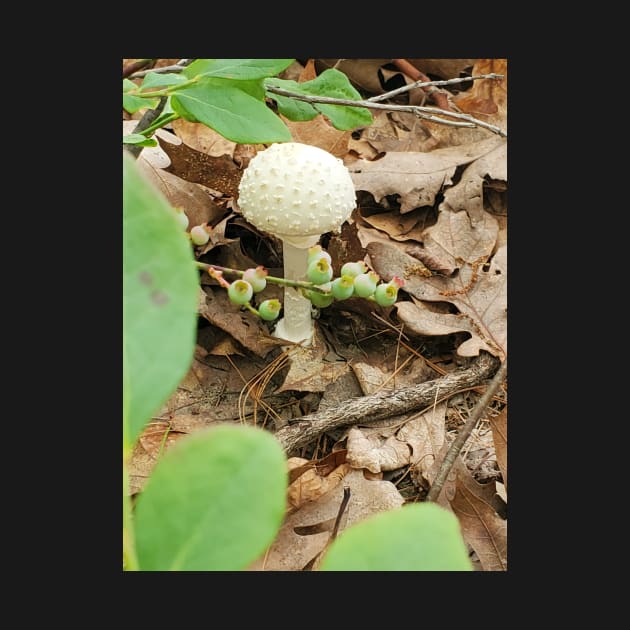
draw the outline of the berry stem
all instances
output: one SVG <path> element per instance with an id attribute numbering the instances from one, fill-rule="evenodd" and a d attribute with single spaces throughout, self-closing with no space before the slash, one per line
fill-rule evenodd
<path id="1" fill-rule="evenodd" d="M 310 282 L 289 280 L 285 278 L 271 276 L 267 275 L 266 280 L 267 282 L 283 286 L 287 286 L 307 289 L 319 293 L 327 295 L 330 292 L 319 288 L 318 286 Z M 233 274 L 242 277 L 245 271 L 200 262 L 196 261 L 197 268 L 207 271 L 211 269 L 218 271 Z"/>

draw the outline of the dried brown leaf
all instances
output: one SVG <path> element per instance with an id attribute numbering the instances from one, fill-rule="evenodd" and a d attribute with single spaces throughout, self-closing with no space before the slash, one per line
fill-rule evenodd
<path id="1" fill-rule="evenodd" d="M 199 185 L 187 181 L 163 169 L 156 169 L 140 156 L 137 162 L 140 169 L 159 191 L 161 191 L 172 206 L 183 208 L 189 220 L 189 227 L 203 223 L 211 224 L 222 216 L 224 212 Z"/>
<path id="2" fill-rule="evenodd" d="M 205 306 L 200 309 L 199 314 L 213 324 L 231 335 L 241 344 L 252 352 L 261 357 L 265 357 L 273 348 L 283 345 L 283 340 L 271 336 L 268 329 L 261 319 L 248 311 L 243 311 L 231 303 L 224 289 L 213 290 L 209 286 L 205 290 L 207 295 Z"/>
<path id="3" fill-rule="evenodd" d="M 366 436 L 361 430 L 353 427 L 348 431 L 347 442 L 347 461 L 353 468 L 360 469 L 364 468 L 373 473 L 398 469 L 410 463 L 411 450 L 406 443 L 398 440 L 396 436 L 391 436 L 385 439 L 374 433 Z"/>
<path id="4" fill-rule="evenodd" d="M 297 511 L 287 516 L 274 542 L 264 555 L 249 567 L 249 570 L 288 571 L 299 571 L 309 564 L 324 550 L 330 539 L 330 531 L 320 526 L 323 523 L 329 523 L 336 518 L 342 501 L 345 487 L 350 488 L 350 498 L 342 525 L 345 519 L 345 529 L 363 520 L 376 513 L 399 508 L 405 501 L 392 482 L 377 480 L 367 480 L 361 470 L 351 470 L 346 474 L 341 483 L 315 501 L 306 503 Z M 319 525 L 315 530 L 324 530 L 311 535 L 299 535 L 295 530 L 301 528 L 312 528 Z"/>
<path id="5" fill-rule="evenodd" d="M 451 210 L 457 212 L 465 210 L 473 222 L 482 220 L 484 208 L 484 188 L 487 176 L 496 182 L 507 182 L 507 140 L 499 145 L 493 150 L 477 159 L 465 169 L 458 184 L 444 192 L 444 201 L 440 206 L 440 210 Z"/>
<path id="6" fill-rule="evenodd" d="M 169 143 L 160 141 L 160 145 L 168 155 L 171 160 L 171 165 L 168 170 L 172 173 L 189 182 L 198 183 L 229 197 L 237 197 L 242 172 L 230 156 L 226 155 L 215 157 L 194 149 L 183 143 L 177 146 Z"/>
<path id="7" fill-rule="evenodd" d="M 401 204 L 400 212 L 404 213 L 423 206 L 432 206 L 438 193 L 451 183 L 457 166 L 467 164 L 492 151 L 504 141 L 500 138 L 493 137 L 470 145 L 435 150 L 428 153 L 414 152 L 391 152 L 381 159 L 376 161 L 358 160 L 348 165 L 356 189 L 366 191 L 372 194 L 378 203 L 389 195 L 398 195 Z"/>
<path id="8" fill-rule="evenodd" d="M 492 80 L 488 79 L 475 81 L 472 87 L 466 92 L 462 92 L 453 99 L 459 109 L 480 119 L 506 129 L 507 125 L 507 59 L 478 59 L 473 68 L 473 75 L 477 75 L 494 73 L 504 75 L 502 80 Z"/>
<path id="9" fill-rule="evenodd" d="M 507 406 L 496 417 L 488 417 L 492 428 L 493 438 L 498 466 L 501 472 L 505 488 L 507 491 Z"/>
<path id="10" fill-rule="evenodd" d="M 236 143 L 228 140 L 211 128 L 201 123 L 194 123 L 180 118 L 172 122 L 172 127 L 175 133 L 186 145 L 195 150 L 214 157 L 220 157 L 226 155 L 233 159 Z"/>
<path id="11" fill-rule="evenodd" d="M 484 258 L 490 255 L 494 245 L 491 234 L 496 231 L 496 222 L 488 213 L 484 213 L 486 220 L 475 228 L 471 226 L 465 213 L 441 213 L 440 217 L 448 226 L 432 235 L 435 249 L 441 248 L 455 260 L 467 261 L 453 277 L 435 276 L 428 278 L 424 276 L 424 265 L 395 247 L 381 242 L 371 242 L 367 248 L 373 268 L 386 282 L 395 275 L 405 279 L 404 291 L 420 300 L 450 302 L 458 308 L 462 318 L 445 317 L 436 313 L 434 318 L 427 312 L 420 313 L 417 309 L 405 305 L 401 312 L 401 319 L 417 334 L 445 334 L 445 327 L 461 326 L 460 330 L 474 331 L 471 338 L 458 347 L 457 351 L 460 356 L 476 356 L 481 348 L 497 356 L 505 357 L 507 352 L 507 246 L 501 247 L 492 258 L 488 267 L 481 264 Z M 479 263 L 472 258 L 479 255 Z M 491 225 L 494 220 L 494 231 Z"/>
<path id="12" fill-rule="evenodd" d="M 378 111 L 373 116 L 375 121 L 361 131 L 361 141 L 367 141 L 373 148 L 376 154 L 390 152 L 427 152 L 435 148 L 436 141 L 425 131 L 419 118 L 409 112 L 390 112 Z"/>
<path id="13" fill-rule="evenodd" d="M 338 379 L 350 369 L 346 361 L 327 361 L 326 358 L 329 354 L 329 347 L 316 324 L 311 346 L 307 348 L 296 346 L 291 349 L 290 353 L 291 361 L 289 370 L 282 385 L 278 388 L 277 393 L 289 390 L 316 392 L 321 392 Z"/>
<path id="14" fill-rule="evenodd" d="M 407 59 L 412 65 L 425 74 L 433 75 L 443 80 L 458 78 L 462 71 L 473 66 L 477 60 L 475 59 Z"/>
<path id="15" fill-rule="evenodd" d="M 391 59 L 378 59 L 316 59 L 316 67 L 320 73 L 329 68 L 335 68 L 344 73 L 353 84 L 360 90 L 375 94 L 383 93 L 382 83 L 379 75 L 381 70 L 381 67 L 391 62 Z"/>
<path id="16" fill-rule="evenodd" d="M 475 551 L 480 561 L 484 571 L 507 571 L 507 522 L 500 518 L 488 500 L 489 490 L 474 480 L 463 464 L 457 468 L 457 483 L 455 496 L 451 501 L 451 506 L 459 521 L 464 539 Z M 495 493 L 491 487 L 492 495 Z"/>
<path id="17" fill-rule="evenodd" d="M 339 158 L 344 158 L 348 152 L 348 143 L 351 138 L 351 132 L 338 130 L 328 123 L 324 117 L 320 114 L 310 121 L 292 121 L 281 115 L 283 121 L 289 129 L 292 135 L 293 141 L 318 147 L 325 150 Z"/>

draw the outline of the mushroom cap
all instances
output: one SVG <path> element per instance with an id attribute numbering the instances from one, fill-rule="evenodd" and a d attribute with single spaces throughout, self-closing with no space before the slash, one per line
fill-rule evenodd
<path id="1" fill-rule="evenodd" d="M 356 206 L 356 196 L 354 186 L 349 172 L 341 160 L 324 150 L 314 146 L 297 143 L 278 143 L 258 152 L 245 170 L 240 182 L 238 204 L 247 220 L 261 230 L 297 241 L 302 237 L 317 236 L 330 231 L 337 231 Z M 304 240 L 312 244 L 313 238 Z"/>

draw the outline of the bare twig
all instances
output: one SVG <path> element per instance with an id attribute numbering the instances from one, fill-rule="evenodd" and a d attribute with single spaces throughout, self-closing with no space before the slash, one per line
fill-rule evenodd
<path id="1" fill-rule="evenodd" d="M 462 448 L 494 394 L 499 387 L 503 380 L 507 371 L 507 360 L 505 360 L 494 376 L 486 391 L 479 400 L 466 423 L 450 446 L 446 454 L 434 481 L 426 497 L 426 501 L 437 501 L 444 483 Z"/>
<path id="2" fill-rule="evenodd" d="M 181 59 L 176 64 L 153 69 L 145 70 L 134 72 L 133 76 L 130 76 L 131 79 L 140 78 L 151 72 L 158 73 L 178 73 L 182 71 L 185 67 L 191 63 L 195 59 Z"/>
<path id="3" fill-rule="evenodd" d="M 141 59 L 126 65 L 123 69 L 122 78 L 134 78 L 130 76 L 142 68 L 144 68 L 148 65 L 153 64 L 156 60 L 154 59 Z M 150 70 L 145 71 L 149 72 Z"/>
<path id="4" fill-rule="evenodd" d="M 507 137 L 507 132 L 496 126 L 477 119 L 467 114 L 448 111 L 439 108 L 407 105 L 384 104 L 361 100 L 342 99 L 319 96 L 306 95 L 295 93 L 285 89 L 267 85 L 265 91 L 311 103 L 319 103 L 350 106 L 393 111 L 402 111 L 414 113 L 417 117 L 441 124 L 462 127 L 483 127 L 503 137 Z M 467 122 L 456 122 L 437 117 L 431 114 L 437 114 Z"/>
<path id="5" fill-rule="evenodd" d="M 162 112 L 165 106 L 168 97 L 161 97 L 160 101 L 155 109 L 147 110 L 134 129 L 132 133 L 140 133 L 146 129 L 148 129 L 155 120 Z M 138 145 L 126 144 L 124 146 L 131 155 L 136 159 L 140 154 L 143 147 Z"/>
<path id="6" fill-rule="evenodd" d="M 346 401 L 339 407 L 303 417 L 298 421 L 277 431 L 274 435 L 287 453 L 304 446 L 326 431 L 355 424 L 364 424 L 404 413 L 409 413 L 433 405 L 436 393 L 439 389 L 440 400 L 444 400 L 463 388 L 477 386 L 492 375 L 498 366 L 499 360 L 484 352 L 469 367 L 455 371 L 439 378 L 393 392 L 383 392 Z"/>
<path id="7" fill-rule="evenodd" d="M 451 106 L 450 95 L 447 91 L 434 87 L 421 88 L 425 95 L 433 100 L 436 106 L 447 111 L 460 111 Z M 392 63 L 403 73 L 415 81 L 429 81 L 429 77 L 417 68 L 406 59 L 392 59 Z M 420 104 L 424 105 L 424 101 Z"/>
<path id="8" fill-rule="evenodd" d="M 451 85 L 464 82 L 484 79 L 499 80 L 503 79 L 504 75 L 493 73 L 446 80 L 426 81 L 417 81 L 411 84 L 403 86 L 389 92 L 366 99 L 370 102 L 379 102 L 417 88 L 421 88 L 433 86 L 442 86 Z"/>

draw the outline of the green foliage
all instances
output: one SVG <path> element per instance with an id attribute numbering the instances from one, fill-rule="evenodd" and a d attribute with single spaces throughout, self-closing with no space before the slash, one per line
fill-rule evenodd
<path id="1" fill-rule="evenodd" d="M 129 79 L 123 79 L 123 109 L 130 113 L 134 113 L 143 108 L 153 108 L 158 104 L 158 99 L 153 98 L 141 97 L 136 95 L 128 94 L 131 90 L 136 90 L 137 86 Z"/>
<path id="2" fill-rule="evenodd" d="M 250 79 L 259 79 L 275 75 L 286 69 L 295 60 L 291 59 L 197 59 L 183 70 L 182 74 L 187 78 L 214 77 L 245 80 Z"/>
<path id="3" fill-rule="evenodd" d="M 243 569 L 257 558 L 274 539 L 284 516 L 288 473 L 284 454 L 278 442 L 266 431 L 254 428 L 224 425 L 186 437 L 172 447 L 157 464 L 136 504 L 136 547 L 141 570 L 231 571 Z"/>
<path id="4" fill-rule="evenodd" d="M 123 326 L 128 374 L 128 441 L 134 441 L 147 421 L 167 399 L 188 370 L 194 349 L 197 315 L 198 273 L 195 268 L 191 247 L 172 209 L 163 197 L 140 175 L 132 158 L 125 154 L 123 158 Z"/>
<path id="5" fill-rule="evenodd" d="M 373 121 L 372 116 L 366 108 L 318 103 L 310 104 L 269 92 L 269 97 L 277 101 L 279 110 L 284 115 L 291 120 L 310 120 L 319 112 L 327 116 L 334 127 L 340 130 L 349 130 L 370 125 Z M 361 96 L 351 84 L 345 74 L 335 69 L 327 69 L 313 80 L 301 83 L 293 81 L 270 78 L 265 80 L 265 85 L 270 86 L 280 87 L 295 93 L 310 96 L 323 96 L 343 99 L 360 100 Z"/>
<path id="6" fill-rule="evenodd" d="M 291 141 L 291 135 L 288 129 L 276 115 L 266 106 L 263 99 L 257 99 L 239 86 L 239 82 L 225 79 L 209 79 L 179 91 L 171 97 L 173 109 L 182 117 L 193 122 L 200 122 L 212 128 L 228 139 L 238 143 L 265 143 Z"/>
<path id="7" fill-rule="evenodd" d="M 153 138 L 148 138 L 141 134 L 130 134 L 123 137 L 123 144 L 129 144 L 136 145 L 144 147 L 148 147 L 157 146 L 158 142 Z"/>
<path id="8" fill-rule="evenodd" d="M 324 571 L 471 571 L 472 567 L 460 530 L 459 522 L 453 514 L 432 502 L 405 505 L 401 509 L 378 514 L 359 523 L 345 531 L 332 543 L 319 568 Z"/>
<path id="9" fill-rule="evenodd" d="M 150 72 L 145 76 L 141 85 L 141 89 L 146 89 L 166 86 L 177 85 L 187 82 L 186 77 L 181 74 L 169 73 L 164 73 Z"/>
<path id="10" fill-rule="evenodd" d="M 192 122 L 199 122 L 215 130 L 228 139 L 238 143 L 266 143 L 291 141 L 291 134 L 285 124 L 267 105 L 266 97 L 274 98 L 281 113 L 291 120 L 310 120 L 320 113 L 326 115 L 337 130 L 348 130 L 372 124 L 372 117 L 369 111 L 358 107 L 320 104 L 311 105 L 298 100 L 279 96 L 266 91 L 265 86 L 284 87 L 300 94 L 357 100 L 362 97 L 352 86 L 344 73 L 334 69 L 326 70 L 314 80 L 302 83 L 274 78 L 292 63 L 294 59 L 198 59 L 182 70 L 181 74 L 151 72 L 146 74 L 140 88 L 128 79 L 123 80 L 123 108 L 131 113 L 147 108 L 155 108 L 161 96 L 170 96 L 170 105 L 143 135 L 149 137 L 158 128 L 178 116 Z M 127 136 L 124 142 L 134 144 L 141 142 Z"/>

